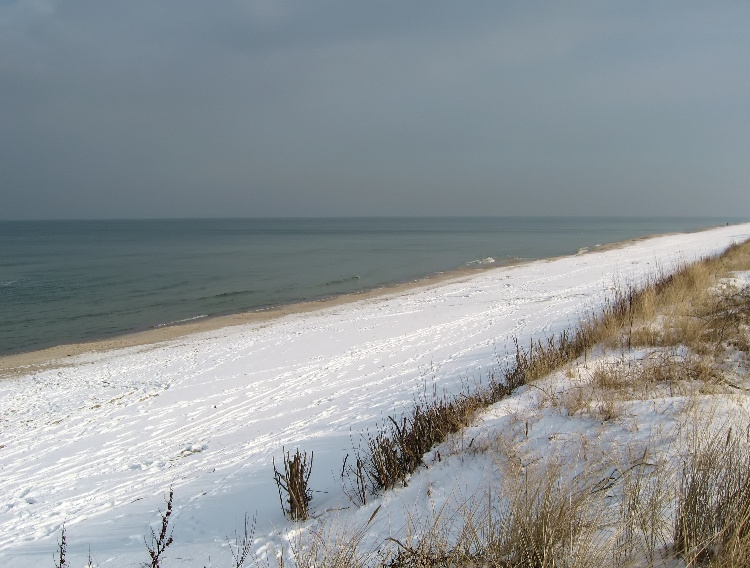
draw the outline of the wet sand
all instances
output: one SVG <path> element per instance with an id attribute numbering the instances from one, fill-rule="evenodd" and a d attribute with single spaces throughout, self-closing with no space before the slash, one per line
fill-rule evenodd
<path id="1" fill-rule="evenodd" d="M 255 323 L 265 323 L 288 315 L 306 313 L 368 299 L 403 294 L 418 288 L 438 285 L 444 282 L 470 278 L 488 270 L 510 267 L 538 260 L 552 261 L 559 256 L 545 259 L 509 260 L 484 266 L 465 267 L 416 280 L 343 295 L 241 313 L 211 317 L 179 324 L 169 325 L 88 342 L 66 344 L 40 350 L 0 357 L 0 379 L 27 375 L 46 370 L 70 366 L 78 363 L 66 363 L 67 358 L 87 353 L 96 353 L 132 347 L 152 346 L 194 334 L 217 330 L 225 327 Z M 665 233 L 641 236 L 618 242 L 599 245 L 580 250 L 577 254 L 587 254 L 620 248 L 642 241 L 676 233 Z"/>

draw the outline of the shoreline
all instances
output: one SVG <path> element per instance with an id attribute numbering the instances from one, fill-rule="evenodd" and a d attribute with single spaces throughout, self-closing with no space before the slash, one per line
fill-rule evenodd
<path id="1" fill-rule="evenodd" d="M 162 325 L 140 331 L 128 332 L 110 337 L 83 342 L 56 345 L 43 349 L 0 356 L 0 380 L 10 379 L 43 371 L 74 366 L 79 363 L 67 363 L 65 359 L 89 353 L 98 353 L 136 347 L 154 347 L 159 344 L 193 335 L 246 324 L 260 324 L 277 320 L 289 315 L 308 313 L 365 300 L 403 294 L 415 290 L 452 281 L 467 279 L 491 270 L 515 267 L 534 262 L 547 262 L 566 257 L 572 257 L 622 248 L 643 241 L 671 235 L 697 233 L 719 228 L 718 226 L 680 233 L 669 232 L 644 235 L 611 243 L 597 244 L 570 254 L 534 259 L 509 259 L 484 266 L 466 266 L 443 272 L 428 275 L 415 280 L 395 283 L 355 292 L 243 312 L 220 315 Z"/>
<path id="2" fill-rule="evenodd" d="M 0 380 L 13 378 L 38 372 L 76 365 L 66 363 L 66 358 L 91 353 L 98 353 L 135 347 L 147 347 L 193 335 L 246 324 L 260 324 L 277 320 L 289 315 L 308 313 L 365 300 L 403 294 L 415 290 L 456 280 L 467 279 L 492 269 L 507 268 L 534 261 L 550 259 L 507 261 L 486 266 L 463 267 L 453 270 L 429 275 L 412 281 L 396 283 L 365 290 L 243 312 L 207 317 L 180 323 L 166 324 L 148 329 L 85 342 L 63 344 L 43 349 L 0 356 Z"/>

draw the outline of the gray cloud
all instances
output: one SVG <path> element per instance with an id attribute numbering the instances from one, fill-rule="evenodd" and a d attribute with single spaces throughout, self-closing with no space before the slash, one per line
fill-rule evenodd
<path id="1" fill-rule="evenodd" d="M 0 193 L 0 218 L 296 215 L 481 214 L 611 214 L 740 215 L 747 210 L 749 87 L 747 26 L 750 8 L 738 3 L 617 3 L 477 2 L 469 6 L 445 2 L 228 1 L 215 3 L 181 0 L 106 2 L 90 0 L 0 1 Z"/>

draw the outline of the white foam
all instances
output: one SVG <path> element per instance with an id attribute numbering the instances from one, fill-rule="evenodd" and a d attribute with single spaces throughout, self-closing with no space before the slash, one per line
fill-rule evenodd
<path id="1" fill-rule="evenodd" d="M 495 258 L 490 257 L 486 257 L 486 258 L 474 260 L 467 262 L 466 265 L 483 265 L 492 264 L 496 262 Z"/>
<path id="2" fill-rule="evenodd" d="M 196 316 L 177 320 L 173 321 L 167 323 L 154 326 L 154 328 L 159 328 L 188 322 L 206 318 L 209 315 L 205 314 L 201 314 Z"/>

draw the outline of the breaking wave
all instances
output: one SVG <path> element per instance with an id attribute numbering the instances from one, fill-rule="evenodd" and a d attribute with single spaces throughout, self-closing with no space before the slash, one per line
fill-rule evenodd
<path id="1" fill-rule="evenodd" d="M 155 328 L 161 328 L 188 322 L 208 317 L 207 313 L 197 316 L 181 319 L 153 326 Z"/>
<path id="2" fill-rule="evenodd" d="M 486 258 L 474 260 L 470 261 L 466 263 L 466 266 L 483 265 L 492 264 L 496 262 L 495 258 L 490 257 L 486 257 Z"/>

